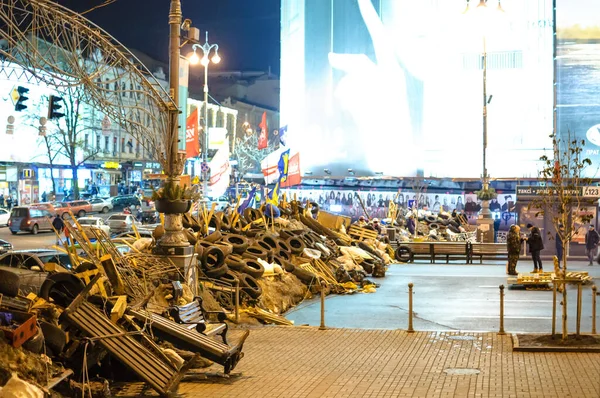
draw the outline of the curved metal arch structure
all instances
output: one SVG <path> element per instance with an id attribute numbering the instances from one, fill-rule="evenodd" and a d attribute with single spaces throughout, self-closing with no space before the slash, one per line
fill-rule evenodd
<path id="1" fill-rule="evenodd" d="M 9 79 L 25 79 L 31 83 L 50 86 L 63 96 L 76 95 L 78 100 L 102 112 L 140 142 L 161 164 L 168 175 L 180 175 L 183 168 L 183 160 L 179 158 L 168 161 L 167 157 L 176 141 L 171 134 L 177 134 L 177 123 L 178 109 L 174 101 L 156 79 L 139 60 L 120 43 L 106 32 L 77 13 L 48 0 L 3 0 L 0 6 L 0 74 Z"/>

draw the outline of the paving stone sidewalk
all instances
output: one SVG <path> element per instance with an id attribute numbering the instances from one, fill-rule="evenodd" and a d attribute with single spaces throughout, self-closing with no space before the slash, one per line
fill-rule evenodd
<path id="1" fill-rule="evenodd" d="M 313 327 L 265 327 L 253 329 L 245 345 L 245 356 L 228 380 L 214 375 L 204 380 L 182 383 L 178 391 L 186 397 L 479 397 L 551 397 L 600 398 L 600 354 L 582 353 L 513 353 L 511 335 L 500 336 L 495 333 L 420 332 L 410 334 L 401 330 L 374 330 L 330 329 L 323 331 Z M 223 370 L 218 367 L 214 367 L 215 372 Z M 460 374 L 451 375 L 447 371 Z"/>

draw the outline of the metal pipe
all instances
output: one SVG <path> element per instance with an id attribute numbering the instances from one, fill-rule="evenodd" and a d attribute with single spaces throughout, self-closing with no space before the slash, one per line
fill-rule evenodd
<path id="1" fill-rule="evenodd" d="M 596 301 L 597 289 L 596 285 L 593 285 L 592 288 L 592 329 L 591 333 L 596 335 Z"/>
<path id="2" fill-rule="evenodd" d="M 576 336 L 580 335 L 581 322 L 582 304 L 582 286 L 580 282 L 577 286 L 577 309 L 576 330 Z"/>
<path id="3" fill-rule="evenodd" d="M 409 283 L 408 286 L 409 289 L 408 294 L 409 294 L 408 301 L 409 308 L 408 313 L 408 327 L 407 331 L 408 333 L 412 333 L 414 332 L 413 325 L 413 298 L 412 300 L 413 292 L 413 283 Z"/>
<path id="4" fill-rule="evenodd" d="M 325 284 L 322 280 L 321 283 L 321 317 L 319 330 L 326 330 L 325 321 Z"/>
<path id="5" fill-rule="evenodd" d="M 554 337 L 556 333 L 556 307 L 557 289 L 557 285 L 555 281 L 553 283 L 553 297 L 552 318 L 552 330 L 551 335 Z"/>
<path id="6" fill-rule="evenodd" d="M 488 126 L 487 119 L 487 58 L 486 37 L 484 33 L 483 38 L 483 52 L 482 57 L 483 79 L 483 177 L 482 175 L 483 183 L 483 189 L 487 189 L 488 178 L 487 171 L 486 162 L 487 140 L 487 128 Z"/>
<path id="7" fill-rule="evenodd" d="M 206 168 L 208 164 L 208 145 L 209 147 L 208 126 L 208 64 L 209 64 L 208 60 L 209 54 L 205 52 L 204 56 L 206 59 L 204 66 L 204 109 L 204 129 L 202 155 L 202 160 Z M 203 177 L 203 193 L 204 197 L 207 197 L 208 191 L 208 180 L 209 172 L 205 169 Z M 208 43 L 208 32 L 206 32 L 206 43 Z"/>
<path id="8" fill-rule="evenodd" d="M 500 285 L 499 287 L 500 293 L 500 326 L 498 334 L 501 335 L 505 335 L 504 324 L 504 285 Z"/>

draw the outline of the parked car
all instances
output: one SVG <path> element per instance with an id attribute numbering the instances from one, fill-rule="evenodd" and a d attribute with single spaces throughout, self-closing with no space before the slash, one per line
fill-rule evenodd
<path id="1" fill-rule="evenodd" d="M 8 224 L 10 230 L 13 235 L 18 233 L 20 231 L 26 231 L 35 235 L 41 230 L 52 230 L 52 222 L 53 214 L 49 211 L 33 207 L 17 206 L 12 209 Z"/>
<path id="2" fill-rule="evenodd" d="M 76 201 L 66 202 L 70 211 L 75 215 L 80 218 L 85 216 L 88 213 L 92 212 L 92 206 L 90 202 L 86 200 L 80 200 Z"/>
<path id="3" fill-rule="evenodd" d="M 95 199 L 90 199 L 89 201 L 92 207 L 92 212 L 96 212 L 107 213 L 111 210 L 113 209 L 113 204 L 111 200 L 110 199 L 94 198 Z"/>
<path id="4" fill-rule="evenodd" d="M 106 224 L 110 227 L 110 232 L 115 233 L 127 231 L 131 230 L 133 225 L 139 227 L 142 225 L 141 222 L 137 221 L 133 215 L 120 213 L 121 214 L 113 214 L 106 220 Z"/>
<path id="5" fill-rule="evenodd" d="M 13 245 L 9 242 L 5 240 L 1 239 L 0 240 L 0 254 L 3 254 L 9 251 L 12 251 L 13 249 Z"/>
<path id="6" fill-rule="evenodd" d="M 71 270 L 72 266 L 68 255 L 64 253 L 52 250 L 39 249 L 37 250 L 15 251 L 0 255 L 0 269 L 13 272 L 20 276 L 20 282 L 19 289 L 26 295 L 31 292 L 38 294 L 42 285 L 47 278 L 48 274 L 45 269 L 46 264 L 51 263 L 55 263 L 60 265 L 67 270 Z"/>
<path id="7" fill-rule="evenodd" d="M 129 207 L 132 205 L 136 206 L 140 205 L 141 207 L 141 202 L 138 196 L 134 195 L 119 195 L 121 196 L 116 196 L 112 198 L 112 203 L 114 208 L 118 208 L 123 209 L 121 208 Z"/>
<path id="8" fill-rule="evenodd" d="M 0 208 L 0 226 L 8 226 L 8 221 L 10 217 L 10 212 L 7 210 L 3 208 Z"/>
<path id="9" fill-rule="evenodd" d="M 82 217 L 77 219 L 77 221 L 85 231 L 86 229 L 95 228 L 99 229 L 107 235 L 105 236 L 110 236 L 110 226 L 106 225 L 103 219 L 99 217 Z M 88 234 L 88 239 L 94 235 Z"/>

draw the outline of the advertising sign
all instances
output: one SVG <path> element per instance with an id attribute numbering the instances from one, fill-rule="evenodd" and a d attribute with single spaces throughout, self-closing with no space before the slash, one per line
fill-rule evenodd
<path id="1" fill-rule="evenodd" d="M 193 158 L 199 156 L 199 149 L 198 126 L 198 108 L 196 108 L 190 115 L 187 119 L 186 126 L 186 158 Z"/>
<path id="2" fill-rule="evenodd" d="M 217 150 L 220 149 L 228 144 L 227 135 L 227 129 L 223 127 L 211 127 L 208 129 L 209 135 L 209 149 L 213 149 Z"/>
<path id="3" fill-rule="evenodd" d="M 552 0 L 503 0 L 498 12 L 498 0 L 488 0 L 485 12 L 476 11 L 479 1 L 470 1 L 470 11 L 465 12 L 465 0 L 424 1 L 404 0 L 346 0 L 342 1 L 281 1 L 281 102 L 280 125 L 287 126 L 286 144 L 302 153 L 303 172 L 310 171 L 313 176 L 323 176 L 326 168 L 334 175 L 345 175 L 350 167 L 357 176 L 373 175 L 406 176 L 464 177 L 480 178 L 483 153 L 482 96 L 484 36 L 486 44 L 487 96 L 494 99 L 487 104 L 487 169 L 492 176 L 510 178 L 537 174 L 537 163 L 545 148 L 553 148 L 549 136 L 553 126 L 553 57 Z"/>

